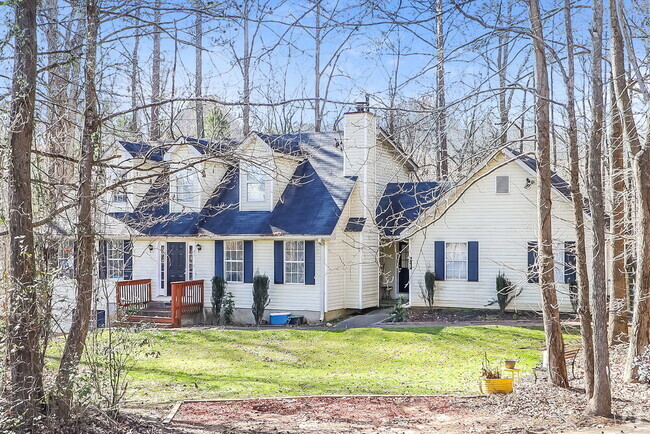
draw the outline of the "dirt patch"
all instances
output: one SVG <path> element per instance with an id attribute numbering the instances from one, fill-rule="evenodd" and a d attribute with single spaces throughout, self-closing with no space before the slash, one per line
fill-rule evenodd
<path id="1" fill-rule="evenodd" d="M 192 428 L 217 432 L 317 432 L 326 433 L 333 432 L 416 432 L 429 431 L 434 428 L 444 428 L 448 432 L 465 432 L 468 427 L 462 420 L 468 405 L 484 398 L 433 397 L 411 396 L 355 396 L 351 397 L 315 397 L 195 402 L 185 402 L 179 409 L 173 420 L 173 426 Z"/>
<path id="2" fill-rule="evenodd" d="M 317 397 L 186 402 L 181 405 L 168 428 L 186 432 L 276 433 L 302 432 L 307 433 L 374 432 L 398 433 L 427 432 L 463 433 L 468 432 L 563 432 L 586 428 L 597 428 L 631 422 L 649 423 L 650 414 L 650 384 L 623 384 L 622 377 L 626 347 L 620 346 L 612 350 L 613 419 L 587 417 L 585 413 L 586 400 L 582 386 L 582 377 L 571 380 L 572 389 L 559 389 L 548 384 L 542 375 L 526 377 L 518 383 L 513 394 L 472 397 L 434 396 L 375 396 Z M 581 367 L 578 363 L 576 374 L 581 375 Z"/>

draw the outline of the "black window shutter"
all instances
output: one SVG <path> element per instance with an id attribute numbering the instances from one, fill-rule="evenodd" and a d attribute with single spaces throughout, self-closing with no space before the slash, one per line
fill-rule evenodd
<path id="1" fill-rule="evenodd" d="M 441 281 L 445 280 L 445 241 L 435 241 L 434 246 L 434 257 L 435 255 L 434 266 L 435 280 Z"/>
<path id="2" fill-rule="evenodd" d="M 215 266 L 214 270 L 215 276 L 219 277 L 224 278 L 224 244 L 223 240 L 215 240 Z"/>
<path id="3" fill-rule="evenodd" d="M 538 241 L 529 241 L 527 248 L 527 267 L 528 283 L 539 283 L 539 276 L 537 260 L 538 252 L 537 245 L 538 247 Z"/>
<path id="4" fill-rule="evenodd" d="M 244 283 L 253 283 L 253 240 L 247 240 L 243 242 L 244 266 Z"/>
<path id="5" fill-rule="evenodd" d="M 468 241 L 468 281 L 479 281 L 479 245 L 478 241 Z"/>
<path id="6" fill-rule="evenodd" d="M 575 254 L 576 242 L 572 241 L 566 241 L 564 247 L 565 247 L 564 254 L 564 283 L 575 283 L 577 279 L 576 278 L 576 256 Z"/>
<path id="7" fill-rule="evenodd" d="M 124 240 L 123 245 L 123 253 L 124 269 L 123 276 L 124 280 L 132 280 L 133 271 L 132 254 L 132 242 L 129 240 Z"/>
<path id="8" fill-rule="evenodd" d="M 274 241 L 274 284 L 283 284 L 284 282 L 284 246 L 284 241 Z"/>
<path id="9" fill-rule="evenodd" d="M 98 261 L 99 267 L 99 279 L 107 279 L 107 240 L 100 240 L 99 243 Z M 77 252 L 75 250 L 75 257 Z"/>
<path id="10" fill-rule="evenodd" d="M 309 241 L 305 241 L 305 285 L 315 285 L 315 241 L 311 240 Z"/>

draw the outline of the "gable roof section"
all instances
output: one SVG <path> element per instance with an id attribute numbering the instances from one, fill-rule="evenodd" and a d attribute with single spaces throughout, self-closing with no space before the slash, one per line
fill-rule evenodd
<path id="1" fill-rule="evenodd" d="M 146 235 L 153 235 L 157 236 L 166 235 L 192 235 L 197 233 L 197 229 L 198 213 L 169 213 L 169 174 L 162 174 L 157 177 L 152 186 L 146 194 L 133 212 L 128 212 L 110 213 L 111 216 L 121 221 L 133 229 Z"/>
<path id="2" fill-rule="evenodd" d="M 551 183 L 554 188 L 560 193 L 568 199 L 571 200 L 571 189 L 569 183 L 557 174 L 556 172 L 552 171 L 551 179 Z M 515 157 L 522 162 L 527 166 L 533 171 L 537 174 L 537 160 L 529 155 L 520 152 L 516 150 L 510 148 L 506 148 L 506 153 L 512 154 L 512 157 Z"/>
<path id="3" fill-rule="evenodd" d="M 216 235 L 328 235 L 332 233 L 340 216 L 342 208 L 339 208 L 320 177 L 309 161 L 303 161 L 296 169 L 282 196 L 272 211 L 239 211 L 239 169 L 234 167 L 229 169 L 220 185 L 202 210 L 198 224 L 199 228 Z"/>
<path id="4" fill-rule="evenodd" d="M 161 144 L 157 144 L 153 145 L 141 142 L 117 141 L 133 158 L 142 158 L 147 160 L 160 162 L 162 161 L 167 148 Z"/>
<path id="5" fill-rule="evenodd" d="M 239 169 L 235 166 L 230 167 L 200 213 L 169 213 L 169 175 L 165 174 L 158 177 L 135 210 L 130 213 L 113 213 L 109 214 L 142 234 L 159 236 L 190 235 L 205 233 L 228 236 L 237 235 L 297 235 L 326 236 L 332 233 L 356 183 L 356 177 L 343 176 L 343 157 L 341 147 L 341 133 L 301 133 L 284 135 L 259 135 L 261 139 L 272 146 L 274 150 L 293 156 L 300 156 L 302 160 L 295 169 L 291 179 L 272 211 L 239 211 Z M 229 150 L 239 143 L 232 139 L 225 139 L 217 143 L 203 139 L 185 138 L 186 142 L 202 153 L 217 153 Z"/>
<path id="6" fill-rule="evenodd" d="M 386 236 L 397 236 L 413 222 L 426 210 L 436 204 L 441 194 L 447 190 L 446 184 L 438 182 L 412 182 L 410 183 L 389 183 L 380 199 L 376 212 L 376 221 L 379 228 Z"/>
<path id="7" fill-rule="evenodd" d="M 204 155 L 207 153 L 219 155 L 232 150 L 241 142 L 234 138 L 229 138 L 209 139 L 201 138 L 185 137 L 185 142 L 194 147 L 200 154 Z"/>

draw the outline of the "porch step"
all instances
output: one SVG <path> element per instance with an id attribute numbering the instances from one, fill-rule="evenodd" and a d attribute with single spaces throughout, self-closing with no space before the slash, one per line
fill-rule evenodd
<path id="1" fill-rule="evenodd" d="M 152 325 L 156 327 L 172 327 L 172 321 L 171 317 L 142 316 L 136 315 L 130 315 L 127 319 L 128 322 L 133 323 L 147 323 Z"/>
<path id="2" fill-rule="evenodd" d="M 171 310 L 171 301 L 149 301 L 147 304 L 147 308 L 160 309 L 167 309 Z"/>
<path id="3" fill-rule="evenodd" d="M 156 317 L 167 317 L 171 318 L 171 309 L 157 308 L 152 308 L 148 307 L 146 308 L 141 310 L 136 313 L 137 316 Z"/>

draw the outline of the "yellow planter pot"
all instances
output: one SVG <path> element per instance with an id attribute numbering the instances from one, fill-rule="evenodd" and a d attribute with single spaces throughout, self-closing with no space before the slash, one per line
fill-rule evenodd
<path id="1" fill-rule="evenodd" d="M 481 392 L 486 394 L 505 393 L 512 393 L 513 389 L 513 378 L 491 379 L 481 378 Z"/>

